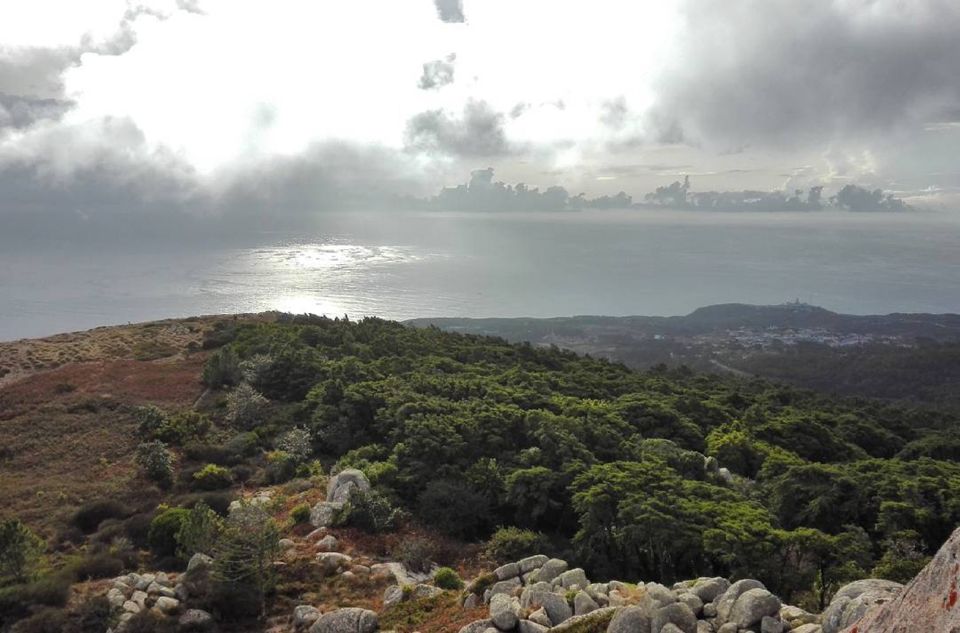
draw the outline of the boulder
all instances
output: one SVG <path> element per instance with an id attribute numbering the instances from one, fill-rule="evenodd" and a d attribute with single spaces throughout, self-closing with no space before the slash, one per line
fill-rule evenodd
<path id="1" fill-rule="evenodd" d="M 178 610 L 180 604 L 177 599 L 161 596 L 155 601 L 154 607 L 166 615 L 170 615 Z"/>
<path id="2" fill-rule="evenodd" d="M 358 608 L 343 608 L 320 616 L 309 629 L 310 633 L 373 633 L 378 630 L 379 626 L 377 614 L 369 610 Z"/>
<path id="3" fill-rule="evenodd" d="M 213 560 L 210 556 L 202 553 L 195 553 L 190 559 L 187 565 L 186 572 L 191 573 L 209 569 L 212 568 Z"/>
<path id="4" fill-rule="evenodd" d="M 292 618 L 294 629 L 298 631 L 305 629 L 312 625 L 321 615 L 320 610 L 310 605 L 298 605 L 294 609 Z"/>
<path id="5" fill-rule="evenodd" d="M 318 503 L 311 509 L 310 522 L 314 526 L 319 528 L 332 526 L 343 507 L 343 503 L 323 501 Z"/>
<path id="6" fill-rule="evenodd" d="M 711 602 L 724 592 L 730 587 L 730 583 L 726 579 L 719 577 L 714 578 L 706 578 L 698 579 L 693 586 L 689 589 L 690 593 L 694 594 L 705 603 Z"/>
<path id="7" fill-rule="evenodd" d="M 686 633 L 680 628 L 672 623 L 666 623 L 663 627 L 659 629 L 659 633 Z"/>
<path id="8" fill-rule="evenodd" d="M 746 629 L 760 623 L 765 616 L 778 616 L 781 605 L 780 599 L 765 589 L 755 588 L 746 591 L 738 596 L 730 612 L 728 621 L 735 623 L 741 628 Z"/>
<path id="9" fill-rule="evenodd" d="M 122 605 L 123 611 L 131 613 L 138 613 L 142 610 L 142 606 L 131 600 L 126 600 Z"/>
<path id="10" fill-rule="evenodd" d="M 316 560 L 320 566 L 322 573 L 327 576 L 336 574 L 339 571 L 348 567 L 352 561 L 351 557 L 341 553 L 335 552 L 323 552 L 316 555 Z"/>
<path id="11" fill-rule="evenodd" d="M 726 623 L 730 618 L 730 613 L 738 597 L 743 593 L 752 589 L 765 589 L 764 585 L 759 581 L 751 579 L 744 579 L 736 582 L 729 586 L 730 587 L 714 600 L 717 610 L 717 617 L 721 623 Z"/>
<path id="12" fill-rule="evenodd" d="M 552 627 L 562 623 L 573 616 L 573 612 L 570 606 L 564 598 L 565 597 L 552 593 L 541 593 L 539 602 L 550 620 Z"/>
<path id="13" fill-rule="evenodd" d="M 126 601 L 126 597 L 120 589 L 113 587 L 107 592 L 106 597 L 111 607 L 118 610 Z"/>
<path id="14" fill-rule="evenodd" d="M 818 624 L 812 623 L 808 623 L 792 629 L 791 628 L 790 633 L 822 633 L 822 627 Z"/>
<path id="15" fill-rule="evenodd" d="M 605 633 L 633 633 L 651 631 L 651 616 L 649 606 L 636 605 L 622 608 L 612 619 Z"/>
<path id="16" fill-rule="evenodd" d="M 606 631 L 608 624 L 618 610 L 617 608 L 602 608 L 587 614 L 573 616 L 558 626 L 550 629 L 551 633 L 582 633 L 585 631 Z"/>
<path id="17" fill-rule="evenodd" d="M 181 615 L 178 622 L 180 631 L 189 632 L 199 632 L 208 631 L 212 629 L 214 625 L 213 617 L 207 612 L 199 609 L 190 609 Z"/>
<path id="18" fill-rule="evenodd" d="M 412 597 L 415 599 L 420 599 L 431 598 L 443 594 L 444 590 L 438 587 L 431 585 L 420 583 L 415 586 L 412 593 Z"/>
<path id="19" fill-rule="evenodd" d="M 545 610 L 541 607 L 532 612 L 528 617 L 529 620 L 533 622 L 549 628 L 552 626 L 550 619 Z"/>
<path id="20" fill-rule="evenodd" d="M 518 563 L 514 562 L 515 563 L 509 563 L 494 570 L 494 574 L 499 581 L 507 580 L 516 577 L 520 575 L 520 568 Z"/>
<path id="21" fill-rule="evenodd" d="M 764 616 L 761 621 L 760 629 L 761 633 L 783 633 L 784 629 L 784 624 L 780 619 L 769 616 Z"/>
<path id="22" fill-rule="evenodd" d="M 714 629 L 712 625 L 708 622 L 704 620 L 699 620 L 697 623 L 697 633 L 714 633 Z"/>
<path id="23" fill-rule="evenodd" d="M 677 601 L 676 595 L 669 589 L 663 585 L 658 583 L 651 582 L 645 584 L 644 588 L 647 595 L 662 606 L 673 603 Z"/>
<path id="24" fill-rule="evenodd" d="M 560 559 L 550 559 L 543 564 L 540 569 L 537 578 L 540 582 L 551 582 L 568 569 L 568 563 Z"/>
<path id="25" fill-rule="evenodd" d="M 401 587 L 397 585 L 391 585 L 386 588 L 383 595 L 383 605 L 385 608 L 389 608 L 402 602 L 404 598 L 404 593 Z"/>
<path id="26" fill-rule="evenodd" d="M 878 579 L 864 579 L 847 584 L 837 591 L 826 610 L 822 613 L 821 624 L 824 633 L 838 633 L 860 620 L 868 610 L 874 607 L 894 600 L 903 591 L 903 586 L 895 582 Z M 926 630 L 936 630 L 931 627 Z"/>
<path id="27" fill-rule="evenodd" d="M 510 579 L 501 581 L 494 584 L 489 589 L 491 598 L 495 595 L 502 594 L 513 595 L 515 591 L 523 586 L 522 582 L 519 578 L 515 577 Z"/>
<path id="28" fill-rule="evenodd" d="M 893 598 L 868 609 L 856 625 L 859 632 L 886 633 L 905 630 L 928 631 L 955 631 L 960 629 L 960 557 L 960 528 L 954 532 L 920 573 L 900 591 L 890 591 Z M 825 623 L 822 630 L 827 633 L 827 627 Z"/>
<path id="29" fill-rule="evenodd" d="M 684 633 L 696 633 L 697 620 L 695 615 L 691 609 L 686 605 L 678 602 L 657 608 L 654 612 L 651 619 L 651 631 L 663 632 L 668 625 L 672 625 Z"/>
<path id="30" fill-rule="evenodd" d="M 327 502 L 342 503 L 347 502 L 354 491 L 360 491 L 364 492 L 369 491 L 371 487 L 368 479 L 364 473 L 356 469 L 345 469 L 336 475 L 330 478 L 327 488 Z"/>
<path id="31" fill-rule="evenodd" d="M 519 623 L 520 607 L 519 601 L 516 597 L 512 597 L 502 594 L 497 594 L 492 597 L 490 604 L 490 618 L 496 628 L 505 631 L 512 630 Z"/>
<path id="32" fill-rule="evenodd" d="M 482 633 L 492 626 L 492 621 L 488 619 L 475 621 L 464 626 L 459 631 L 459 633 Z"/>
<path id="33" fill-rule="evenodd" d="M 599 604 L 585 591 L 581 590 L 574 596 L 574 615 L 583 615 L 599 609 Z"/>
<path id="34" fill-rule="evenodd" d="M 145 608 L 147 600 L 149 596 L 146 592 L 138 590 L 139 591 L 134 591 L 130 599 L 133 602 L 138 605 L 141 609 Z"/>
<path id="35" fill-rule="evenodd" d="M 518 563 L 520 569 L 520 573 L 524 574 L 539 569 L 548 561 L 548 557 L 544 555 L 535 555 L 520 560 Z"/>
<path id="36" fill-rule="evenodd" d="M 699 616 L 703 610 L 703 602 L 699 597 L 694 594 L 686 592 L 677 594 L 677 600 L 682 603 L 688 606 L 695 615 Z"/>
<path id="37" fill-rule="evenodd" d="M 567 588 L 571 588 L 576 587 L 583 590 L 588 584 L 590 584 L 583 569 L 579 568 L 575 568 L 564 572 L 559 575 L 555 581 L 559 581 L 560 586 Z"/>
<path id="38" fill-rule="evenodd" d="M 518 633 L 547 633 L 550 629 L 549 627 L 529 620 L 520 620 L 517 627 Z"/>
<path id="39" fill-rule="evenodd" d="M 318 552 L 334 552 L 338 551 L 339 545 L 339 541 L 332 535 L 328 534 L 317 541 L 316 548 Z"/>

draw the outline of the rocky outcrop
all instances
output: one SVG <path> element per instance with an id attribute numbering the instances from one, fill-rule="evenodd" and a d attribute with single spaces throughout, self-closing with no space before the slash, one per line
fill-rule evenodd
<path id="1" fill-rule="evenodd" d="M 338 514 L 354 492 L 360 491 L 364 492 L 370 490 L 370 483 L 366 476 L 361 471 L 354 469 L 346 469 L 331 477 L 328 483 L 326 500 L 315 505 L 311 511 L 310 522 L 317 527 L 326 527 L 332 525 Z"/>
<path id="2" fill-rule="evenodd" d="M 830 604 L 822 616 L 822 625 L 823 633 L 839 633 L 862 618 L 866 612 L 875 606 L 889 602 L 898 596 L 902 589 L 902 585 L 891 581 L 876 579 L 865 579 L 850 583 L 841 588 L 834 596 Z"/>
<path id="3" fill-rule="evenodd" d="M 849 625 L 844 633 L 891 633 L 903 631 L 937 631 L 950 632 L 960 630 L 960 601 L 958 595 L 960 580 L 960 530 L 958 528 L 944 544 L 926 567 L 908 584 L 900 590 L 887 592 L 887 599 L 875 599 L 856 619 L 843 624 Z M 835 597 L 825 615 L 824 633 L 828 633 L 826 622 L 827 616 L 839 600 Z M 850 591 L 844 592 L 852 585 L 847 585 L 837 595 L 849 596 Z M 842 611 L 849 612 L 849 605 Z"/>
<path id="4" fill-rule="evenodd" d="M 132 573 L 114 578 L 106 595 L 108 602 L 116 615 L 118 624 L 115 630 L 122 631 L 130 619 L 139 612 L 152 609 L 157 614 L 168 617 L 175 617 L 181 614 L 186 594 L 182 581 L 186 574 L 178 581 L 176 577 L 162 572 L 155 573 Z"/>
<path id="5" fill-rule="evenodd" d="M 309 629 L 309 633 L 373 633 L 379 630 L 379 622 L 376 612 L 359 608 L 343 608 L 320 616 Z"/>

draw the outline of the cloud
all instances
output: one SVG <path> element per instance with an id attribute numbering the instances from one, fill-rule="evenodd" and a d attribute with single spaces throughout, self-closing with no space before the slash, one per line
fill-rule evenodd
<path id="1" fill-rule="evenodd" d="M 686 2 L 685 23 L 673 62 L 665 68 L 655 89 L 658 95 L 648 117 L 658 129 L 680 129 L 684 138 L 722 145 L 752 143 L 763 145 L 796 147 L 844 139 L 862 140 L 913 128 L 940 119 L 960 105 L 960 44 L 960 4 L 947 0 L 845 0 L 841 1 L 813 0 L 800 7 L 791 0 L 745 0 L 734 4 L 723 0 L 699 0 Z"/>
<path id="2" fill-rule="evenodd" d="M 457 23 L 461 23 L 465 21 L 465 17 L 463 11 L 462 0 L 433 0 L 439 17 L 443 22 Z"/>
<path id="3" fill-rule="evenodd" d="M 40 120 L 47 119 L 57 119 L 67 111 L 71 104 L 68 102 L 56 99 L 37 99 L 15 95 L 11 95 L 0 92 L 0 133 L 5 128 L 11 128 L 20 129 L 28 127 Z"/>
<path id="4" fill-rule="evenodd" d="M 422 152 L 439 152 L 462 157 L 489 157 L 506 155 L 512 151 L 503 128 L 505 116 L 493 110 L 489 104 L 484 101 L 470 101 L 466 105 L 461 116 L 452 115 L 443 110 L 433 110 L 420 113 L 411 118 L 407 126 L 407 144 L 410 149 Z"/>
<path id="5" fill-rule="evenodd" d="M 418 84 L 420 88 L 426 90 L 433 89 L 437 89 L 446 85 L 453 83 L 454 77 L 456 54 L 450 54 L 444 59 L 431 61 L 423 64 L 423 73 Z"/>

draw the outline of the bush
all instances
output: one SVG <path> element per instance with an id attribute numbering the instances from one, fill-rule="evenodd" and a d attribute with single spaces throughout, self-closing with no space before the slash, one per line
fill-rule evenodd
<path id="1" fill-rule="evenodd" d="M 211 463 L 224 466 L 231 466 L 238 463 L 241 457 L 227 446 L 221 445 L 208 444 L 201 442 L 190 442 L 184 445 L 183 453 L 186 458 L 193 461 L 207 463 Z"/>
<path id="2" fill-rule="evenodd" d="M 188 510 L 181 508 L 169 508 L 163 510 L 152 519 L 148 534 L 148 543 L 154 554 L 159 557 L 175 556 L 178 544 L 177 536 L 182 526 L 189 514 Z"/>
<path id="3" fill-rule="evenodd" d="M 173 482 L 173 458 L 163 442 L 156 440 L 142 443 L 137 448 L 135 460 L 147 478 L 155 482 L 162 488 L 169 488 Z"/>
<path id="4" fill-rule="evenodd" d="M 303 524 L 309 522 L 311 513 L 311 506 L 305 503 L 295 506 L 290 513 L 291 518 L 295 524 Z"/>
<path id="5" fill-rule="evenodd" d="M 345 505 L 338 518 L 338 522 L 355 527 L 371 533 L 378 533 L 391 531 L 397 528 L 403 517 L 402 511 L 394 506 L 387 496 L 376 490 L 363 491 L 355 490 Z"/>
<path id="6" fill-rule="evenodd" d="M 402 539 L 393 549 L 392 555 L 395 559 L 404 564 L 407 568 L 420 573 L 424 573 L 428 572 L 436 553 L 436 549 L 433 543 L 429 539 L 414 536 Z"/>
<path id="7" fill-rule="evenodd" d="M 459 590 L 463 588 L 464 584 L 457 572 L 451 568 L 447 567 L 439 568 L 434 577 L 434 582 L 437 587 L 447 590 Z"/>
<path id="8" fill-rule="evenodd" d="M 182 560 L 187 560 L 196 553 L 203 553 L 209 555 L 213 552 L 215 543 L 223 528 L 223 521 L 220 516 L 205 504 L 201 502 L 189 510 L 176 537 L 178 545 L 178 554 Z"/>
<path id="9" fill-rule="evenodd" d="M 248 384 L 242 383 L 228 395 L 226 416 L 228 421 L 235 426 L 242 429 L 250 429 L 258 425 L 268 402 L 261 394 Z"/>
<path id="10" fill-rule="evenodd" d="M 499 563 L 503 564 L 519 560 L 526 557 L 543 553 L 549 549 L 549 543 L 546 536 L 541 533 L 510 526 L 500 528 L 492 535 L 487 544 L 486 551 L 488 555 Z"/>
<path id="11" fill-rule="evenodd" d="M 82 633 L 102 633 L 110 628 L 112 617 L 112 610 L 108 600 L 105 596 L 97 596 L 87 600 L 81 604 L 76 613 L 75 625 L 71 632 Z"/>
<path id="12" fill-rule="evenodd" d="M 232 386 L 238 384 L 241 378 L 241 374 L 238 357 L 232 348 L 227 347 L 219 350 L 210 356 L 202 373 L 202 381 L 207 387 L 216 388 L 227 386 Z"/>
<path id="13" fill-rule="evenodd" d="M 208 417 L 198 412 L 188 411 L 176 413 L 168 417 L 165 422 L 152 436 L 158 439 L 174 444 L 179 445 L 188 440 L 198 440 L 204 438 L 210 430 L 211 423 Z"/>
<path id="14" fill-rule="evenodd" d="M 166 425 L 168 417 L 165 411 L 154 405 L 150 404 L 144 406 L 136 407 L 134 411 L 134 417 L 138 425 L 138 434 L 142 437 L 156 437 L 158 431 Z"/>
<path id="15" fill-rule="evenodd" d="M 297 468 L 296 461 L 288 454 L 282 451 L 272 451 L 267 456 L 268 463 L 265 473 L 265 480 L 267 484 L 278 484 L 288 481 L 296 476 Z"/>
<path id="16" fill-rule="evenodd" d="M 264 610 L 264 595 L 273 588 L 275 581 L 275 571 L 272 563 L 279 552 L 279 531 L 268 513 L 259 507 L 247 504 L 230 514 L 213 553 L 214 560 L 212 577 L 214 581 L 211 596 L 213 606 L 223 617 L 236 618 L 259 615 Z"/>
<path id="17" fill-rule="evenodd" d="M 151 523 L 154 516 L 152 512 L 136 514 L 127 519 L 123 524 L 125 534 L 136 548 L 143 549 L 149 547 L 149 543 L 148 536 Z"/>
<path id="18" fill-rule="evenodd" d="M 85 556 L 71 567 L 78 580 L 90 580 L 115 577 L 123 573 L 124 569 L 124 562 L 118 557 L 113 554 L 106 552 Z"/>
<path id="19" fill-rule="evenodd" d="M 186 508 L 191 509 L 200 504 L 204 504 L 222 517 L 228 514 L 230 504 L 237 499 L 237 495 L 231 491 L 212 491 L 206 492 L 194 493 L 178 497 L 176 505 Z"/>
<path id="20" fill-rule="evenodd" d="M 429 483 L 418 499 L 418 513 L 422 520 L 446 534 L 460 538 L 472 538 L 481 533 L 486 525 L 486 518 L 490 515 L 486 498 L 464 484 L 447 480 L 437 480 Z"/>
<path id="21" fill-rule="evenodd" d="M 177 620 L 159 615 L 150 610 L 143 610 L 129 619 L 123 629 L 124 633 L 175 633 L 177 630 Z"/>
<path id="22" fill-rule="evenodd" d="M 30 606 L 40 606 L 63 607 L 67 603 L 73 578 L 70 574 L 57 573 L 44 576 L 31 583 L 11 586 L 0 589 L 0 620 L 13 620 L 28 614 Z"/>
<path id="23" fill-rule="evenodd" d="M 67 613 L 63 609 L 55 608 L 44 608 L 31 616 L 18 622 L 10 629 L 11 633 L 61 633 L 66 630 L 69 620 Z"/>
<path id="24" fill-rule="evenodd" d="M 280 436 L 276 443 L 276 448 L 290 455 L 298 463 L 306 461 L 313 454 L 313 448 L 310 432 L 303 428 L 295 428 Z"/>
<path id="25" fill-rule="evenodd" d="M 229 470 L 223 467 L 212 464 L 208 464 L 199 471 L 193 474 L 193 482 L 195 487 L 204 490 L 216 490 L 226 488 L 232 485 L 232 478 Z"/>
<path id="26" fill-rule="evenodd" d="M 32 575 L 45 545 L 43 541 L 18 519 L 8 519 L 0 522 L 0 587 L 7 581 L 20 582 L 28 580 Z"/>
<path id="27" fill-rule="evenodd" d="M 88 534 L 97 530 L 103 521 L 109 519 L 122 519 L 130 515 L 130 511 L 126 506 L 114 500 L 98 500 L 84 505 L 75 513 L 70 523 Z"/>

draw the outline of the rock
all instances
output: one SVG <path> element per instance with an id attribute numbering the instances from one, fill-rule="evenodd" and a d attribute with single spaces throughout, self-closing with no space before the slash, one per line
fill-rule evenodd
<path id="1" fill-rule="evenodd" d="M 324 501 L 316 504 L 311 510 L 310 523 L 316 527 L 328 527 L 333 525 L 337 516 L 342 509 L 344 504 L 342 503 Z"/>
<path id="2" fill-rule="evenodd" d="M 503 631 L 508 631 L 513 629 L 519 621 L 520 607 L 518 598 L 508 596 L 503 594 L 498 594 L 491 597 L 490 608 L 490 619 L 497 628 Z"/>
<path id="3" fill-rule="evenodd" d="M 356 469 L 346 469 L 329 479 L 327 490 L 327 501 L 337 503 L 346 503 L 354 491 L 359 491 L 364 492 L 369 491 L 371 487 L 368 479 L 364 473 Z"/>
<path id="4" fill-rule="evenodd" d="M 782 621 L 776 618 L 769 616 L 764 616 L 761 621 L 760 629 L 761 633 L 783 633 L 784 629 L 784 626 Z"/>
<path id="5" fill-rule="evenodd" d="M 403 601 L 404 595 L 402 588 L 397 585 L 391 585 L 386 588 L 383 595 L 383 606 L 387 608 L 391 607 Z"/>
<path id="6" fill-rule="evenodd" d="M 118 610 L 126 601 L 126 597 L 122 591 L 114 587 L 107 592 L 106 597 L 111 607 Z"/>
<path id="7" fill-rule="evenodd" d="M 146 602 L 149 596 L 146 592 L 138 590 L 133 593 L 130 600 L 136 604 L 142 609 L 146 607 Z"/>
<path id="8" fill-rule="evenodd" d="M 480 600 L 478 596 L 473 593 L 469 593 L 463 602 L 463 608 L 468 609 L 476 608 L 478 605 Z"/>
<path id="9" fill-rule="evenodd" d="M 551 593 L 542 593 L 540 596 L 540 603 L 550 620 L 552 627 L 560 624 L 570 618 L 573 614 L 572 609 L 563 597 L 557 594 Z"/>
<path id="10" fill-rule="evenodd" d="M 813 615 L 798 607 L 791 605 L 783 605 L 781 608 L 779 613 L 781 620 L 790 622 L 798 620 L 802 620 L 806 623 L 814 621 L 808 618 L 816 618 Z"/>
<path id="11" fill-rule="evenodd" d="M 518 563 L 520 569 L 520 573 L 527 573 L 539 569 L 548 561 L 548 557 L 544 555 L 535 555 L 520 560 Z"/>
<path id="12" fill-rule="evenodd" d="M 795 628 L 791 629 L 790 633 L 822 633 L 822 629 L 820 625 L 813 623 L 808 623 Z"/>
<path id="13" fill-rule="evenodd" d="M 574 615 L 583 615 L 599 609 L 599 604 L 585 591 L 579 591 L 574 598 Z"/>
<path id="14" fill-rule="evenodd" d="M 378 630 L 379 626 L 377 614 L 369 610 L 358 608 L 343 608 L 320 616 L 309 629 L 310 633 L 373 633 Z"/>
<path id="15" fill-rule="evenodd" d="M 717 474 L 719 469 L 719 464 L 717 458 L 712 456 L 704 458 L 704 469 L 705 473 L 710 474 Z"/>
<path id="16" fill-rule="evenodd" d="M 494 574 L 499 581 L 507 580 L 520 575 L 520 568 L 518 563 L 509 563 L 494 570 Z"/>
<path id="17" fill-rule="evenodd" d="M 837 633 L 859 621 L 872 607 L 893 601 L 903 591 L 903 586 L 895 582 L 877 579 L 866 579 L 849 583 L 836 592 L 828 608 L 822 613 L 821 624 L 823 633 Z M 917 626 L 920 622 L 910 621 L 911 626 Z M 937 630 L 932 626 L 925 630 Z"/>
<path id="18" fill-rule="evenodd" d="M 202 568 L 208 569 L 212 567 L 213 561 L 211 557 L 201 553 L 195 553 L 190 559 L 186 568 L 187 573 L 193 572 Z"/>
<path id="19" fill-rule="evenodd" d="M 698 579 L 694 585 L 690 589 L 690 593 L 694 594 L 705 603 L 711 602 L 724 592 L 730 587 L 730 583 L 724 578 L 718 577 L 716 578 L 710 578 Z"/>
<path id="20" fill-rule="evenodd" d="M 651 616 L 649 607 L 637 605 L 623 608 L 613 617 L 605 633 L 633 633 L 651 631 Z"/>
<path id="21" fill-rule="evenodd" d="M 160 596 L 156 601 L 154 605 L 156 608 L 166 615 L 170 615 L 178 610 L 180 605 L 179 601 L 173 598 Z"/>
<path id="22" fill-rule="evenodd" d="M 676 602 L 659 608 L 654 612 L 651 621 L 651 631 L 664 631 L 667 625 L 672 625 L 684 633 L 696 633 L 696 617 L 692 610 L 686 605 L 680 602 Z"/>
<path id="23" fill-rule="evenodd" d="M 644 586 L 647 595 L 662 606 L 673 603 L 677 601 L 676 595 L 669 589 L 663 585 L 658 583 L 650 582 Z"/>
<path id="24" fill-rule="evenodd" d="M 190 609 L 180 616 L 178 624 L 181 631 L 207 631 L 213 628 L 214 621 L 212 617 L 208 612 L 198 609 Z"/>
<path id="25" fill-rule="evenodd" d="M 712 625 L 708 622 L 704 620 L 697 621 L 697 630 L 696 628 L 697 633 L 714 633 L 714 629 Z"/>
<path id="26" fill-rule="evenodd" d="M 155 582 L 162 586 L 167 586 L 168 588 L 172 584 L 168 575 L 164 572 L 156 572 L 154 583 Z"/>
<path id="27" fill-rule="evenodd" d="M 355 574 L 351 571 L 347 570 L 342 573 L 341 576 L 342 579 L 348 581 L 354 581 L 356 578 L 356 574 Z"/>
<path id="28" fill-rule="evenodd" d="M 131 600 L 126 600 L 122 605 L 122 609 L 127 612 L 132 613 L 138 613 L 142 610 L 142 606 Z"/>
<path id="29" fill-rule="evenodd" d="M 704 604 L 701 615 L 705 618 L 715 618 L 717 615 L 717 608 L 715 603 L 711 602 Z"/>
<path id="30" fill-rule="evenodd" d="M 304 539 L 308 541 L 316 541 L 320 539 L 328 533 L 328 527 L 318 527 L 306 535 Z"/>
<path id="31" fill-rule="evenodd" d="M 508 580 L 498 582 L 491 586 L 490 591 L 491 597 L 498 594 L 504 594 L 511 595 L 523 585 L 519 578 L 515 577 Z"/>
<path id="32" fill-rule="evenodd" d="M 338 539 L 332 535 L 328 534 L 316 542 L 316 548 L 318 552 L 334 552 L 338 551 L 339 545 Z"/>
<path id="33" fill-rule="evenodd" d="M 531 613 L 528 617 L 529 620 L 536 623 L 549 628 L 552 624 L 545 610 L 541 607 Z"/>
<path id="34" fill-rule="evenodd" d="M 602 608 L 587 614 L 576 616 L 570 618 L 558 626 L 550 629 L 551 633 L 582 633 L 585 631 L 606 631 L 607 624 L 619 609 L 613 608 Z"/>
<path id="35" fill-rule="evenodd" d="M 684 592 L 677 595 L 677 600 L 682 603 L 688 606 L 695 615 L 699 616 L 703 610 L 703 601 L 697 596 L 691 593 Z"/>
<path id="36" fill-rule="evenodd" d="M 546 633 L 550 630 L 549 627 L 529 620 L 520 620 L 517 629 L 518 633 Z"/>
<path id="37" fill-rule="evenodd" d="M 413 599 L 422 599 L 431 598 L 443 594 L 444 590 L 435 586 L 421 583 L 415 586 L 413 592 Z"/>
<path id="38" fill-rule="evenodd" d="M 736 600 L 730 612 L 728 620 L 736 624 L 741 628 L 747 629 L 761 622 L 764 616 L 773 616 L 779 614 L 781 603 L 778 598 L 765 589 L 755 588 L 743 592 Z"/>
<path id="39" fill-rule="evenodd" d="M 295 630 L 302 630 L 312 625 L 321 615 L 320 610 L 310 605 L 298 605 L 293 612 L 293 625 Z"/>
<path id="40" fill-rule="evenodd" d="M 291 539 L 287 538 L 283 538 L 278 541 L 278 545 L 281 550 L 287 550 L 295 547 L 295 542 Z"/>
<path id="41" fill-rule="evenodd" d="M 144 574 L 140 575 L 139 580 L 136 584 L 136 589 L 144 591 L 155 581 L 156 576 L 153 574 Z"/>
<path id="42" fill-rule="evenodd" d="M 722 594 L 716 598 L 714 602 L 717 608 L 717 617 L 721 623 L 725 623 L 730 620 L 730 613 L 738 597 L 743 593 L 752 589 L 765 589 L 764 585 L 759 581 L 751 579 L 743 579 L 734 583 Z"/>
<path id="43" fill-rule="evenodd" d="M 724 482 L 729 484 L 733 483 L 733 477 L 729 469 L 722 467 L 718 469 L 717 476 Z"/>
<path id="44" fill-rule="evenodd" d="M 568 563 L 560 559 L 550 559 L 543 564 L 540 569 L 537 577 L 540 582 L 550 582 L 552 581 L 568 569 Z"/>
<path id="45" fill-rule="evenodd" d="M 362 575 L 369 575 L 371 572 L 371 567 L 364 565 L 355 565 L 351 567 L 351 571 L 357 574 Z"/>
<path id="46" fill-rule="evenodd" d="M 460 629 L 459 633 L 482 633 L 492 626 L 492 621 L 488 619 L 478 620 L 466 625 Z"/>
<path id="47" fill-rule="evenodd" d="M 352 557 L 336 552 L 324 552 L 317 554 L 316 559 L 321 568 L 322 573 L 327 576 L 332 575 L 345 568 L 352 562 Z"/>
<path id="48" fill-rule="evenodd" d="M 154 580 L 145 590 L 149 596 L 157 596 L 161 594 L 163 587 Z"/>
<path id="49" fill-rule="evenodd" d="M 666 623 L 663 627 L 659 629 L 659 633 L 684 633 L 684 631 L 672 623 Z"/>
<path id="50" fill-rule="evenodd" d="M 571 588 L 575 586 L 582 589 L 587 586 L 589 582 L 583 569 L 579 568 L 575 568 L 561 573 L 557 578 L 561 586 L 565 588 Z"/>
<path id="51" fill-rule="evenodd" d="M 960 528 L 954 532 L 917 576 L 899 591 L 890 586 L 887 599 L 878 594 L 874 601 L 874 606 L 868 607 L 856 625 L 857 630 L 864 633 L 891 633 L 895 631 L 960 631 L 960 565 Z M 828 633 L 826 611 L 823 622 L 823 633 Z"/>
<path id="52" fill-rule="evenodd" d="M 717 628 L 717 633 L 738 633 L 738 628 L 736 624 L 732 623 L 726 623 Z"/>

